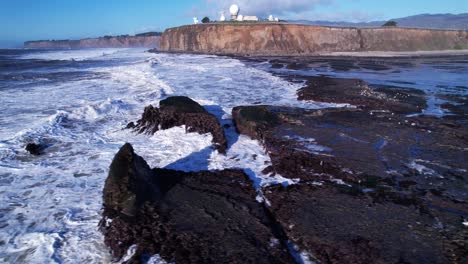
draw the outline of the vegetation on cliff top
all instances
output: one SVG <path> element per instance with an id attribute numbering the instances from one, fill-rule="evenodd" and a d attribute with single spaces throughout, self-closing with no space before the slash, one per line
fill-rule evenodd
<path id="1" fill-rule="evenodd" d="M 389 21 L 387 22 L 381 26 L 385 27 L 395 27 L 399 24 L 397 22 L 393 21 Z"/>
<path id="2" fill-rule="evenodd" d="M 136 37 L 142 37 L 161 36 L 162 34 L 162 32 L 146 32 L 144 33 L 136 34 L 133 36 L 127 34 L 121 35 L 117 35 L 111 36 L 113 35 L 107 35 L 95 38 L 98 39 L 103 38 L 107 39 L 114 38 Z M 50 39 L 52 40 L 42 40 L 26 41 L 25 44 L 41 42 L 63 42 L 76 41 L 80 41 L 78 40 L 72 40 L 68 39 L 58 40 Z"/>

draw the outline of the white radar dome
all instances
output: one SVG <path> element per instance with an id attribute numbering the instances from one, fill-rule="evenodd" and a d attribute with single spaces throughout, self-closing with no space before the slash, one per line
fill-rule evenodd
<path id="1" fill-rule="evenodd" d="M 237 16 L 240 10 L 238 5 L 234 4 L 232 6 L 231 4 L 230 10 L 230 14 L 233 16 Z"/>

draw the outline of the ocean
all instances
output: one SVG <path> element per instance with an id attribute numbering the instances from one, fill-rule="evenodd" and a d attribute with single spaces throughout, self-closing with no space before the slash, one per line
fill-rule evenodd
<path id="1" fill-rule="evenodd" d="M 267 177 L 261 173 L 270 159 L 259 142 L 237 134 L 232 124 L 231 111 L 234 106 L 260 104 L 295 106 L 312 109 L 327 107 L 350 107 L 346 105 L 297 101 L 296 91 L 302 87 L 302 83 L 289 81 L 283 77 L 296 73 L 303 75 L 326 75 L 363 79 L 371 84 L 399 86 L 422 90 L 429 96 L 428 107 L 423 113 L 442 117 L 451 113 L 440 107 L 449 95 L 466 98 L 468 94 L 468 58 L 441 58 L 406 60 L 381 67 L 361 65 L 361 67 L 343 69 L 321 60 L 300 69 L 274 69 L 267 61 L 239 59 L 221 56 L 150 53 L 143 49 L 89 49 L 85 50 L 0 50 L 0 262 L 11 263 L 110 263 L 112 259 L 98 229 L 102 206 L 102 191 L 113 156 L 126 141 L 152 166 L 189 171 L 212 169 L 244 168 L 257 187 L 273 184 L 291 184 L 295 181 L 279 176 Z M 219 154 L 212 146 L 210 134 L 185 133 L 185 128 L 179 127 L 157 132 L 153 135 L 137 134 L 125 128 L 128 123 L 138 119 L 147 105 L 158 106 L 159 101 L 171 95 L 186 95 L 201 104 L 218 118 L 222 125 L 230 125 L 226 130 L 229 148 L 226 155 Z M 47 146 L 42 156 L 33 156 L 24 149 L 27 143 L 39 143 Z"/>

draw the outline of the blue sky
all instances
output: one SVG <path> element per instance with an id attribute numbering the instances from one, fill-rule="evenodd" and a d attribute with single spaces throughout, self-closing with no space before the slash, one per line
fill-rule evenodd
<path id="1" fill-rule="evenodd" d="M 468 0 L 314 0 L 168 0 L 17 0 L 0 0 L 0 46 L 11 46 L 18 45 L 26 40 L 49 39 L 68 39 L 99 36 L 103 35 L 132 34 L 149 31 L 162 30 L 166 28 L 190 23 L 193 16 L 201 17 L 207 15 L 213 18 L 217 17 L 220 10 L 226 9 L 231 3 L 235 2 L 239 4 L 243 13 L 262 16 L 271 13 L 286 19 L 333 20 L 358 21 L 382 20 L 424 13 L 468 13 Z"/>

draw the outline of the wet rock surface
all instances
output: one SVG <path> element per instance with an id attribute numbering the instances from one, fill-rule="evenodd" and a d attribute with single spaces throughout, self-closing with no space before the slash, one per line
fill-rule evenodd
<path id="1" fill-rule="evenodd" d="M 468 96 L 464 95 L 439 95 L 438 97 L 443 100 L 445 100 L 445 101 L 441 106 L 443 109 L 449 111 L 450 114 L 456 115 L 465 116 L 465 119 L 468 115 Z M 464 88 L 467 89 L 468 91 L 468 88 Z"/>
<path id="2" fill-rule="evenodd" d="M 213 141 L 217 150 L 221 153 L 225 153 L 227 146 L 227 142 L 222 128 L 215 116 L 211 114 L 200 105 L 198 103 L 187 97 L 181 96 L 174 96 L 161 101 L 159 109 L 151 105 L 145 108 L 142 118 L 135 123 L 129 123 L 127 127 L 134 129 L 140 133 L 154 134 L 156 132 L 160 129 L 165 130 L 173 127 L 185 125 L 188 132 L 197 132 L 202 134 L 207 133 L 211 133 L 213 137 Z"/>
<path id="3" fill-rule="evenodd" d="M 419 113 L 427 107 L 426 100 L 424 92 L 418 90 L 384 86 L 376 86 L 372 88 L 364 81 L 356 79 L 333 78 L 325 76 L 306 77 L 306 85 L 298 91 L 298 100 L 311 100 L 320 102 L 337 103 L 345 103 L 353 105 L 363 109 L 372 110 L 380 110 L 384 109 L 399 114 L 404 114 Z"/>
<path id="4" fill-rule="evenodd" d="M 350 195 L 345 189 L 331 185 L 316 186 L 304 184 L 287 187 L 273 187 L 266 191 L 266 197 L 270 201 L 272 214 L 285 229 L 287 236 L 303 250 L 307 251 L 313 259 L 321 263 L 467 263 L 467 251 L 466 246 L 468 231 L 461 225 L 461 216 L 437 210 L 424 205 L 401 204 L 387 200 L 377 202 L 369 195 L 364 194 L 356 195 Z"/>
<path id="5" fill-rule="evenodd" d="M 276 69 L 283 69 L 304 70 L 304 72 L 298 72 L 302 75 L 312 69 L 318 69 L 322 70 L 329 69 L 335 72 L 349 72 L 355 70 L 359 70 L 363 72 L 367 70 L 382 72 L 390 70 L 398 71 L 426 64 L 443 65 L 447 60 L 447 56 L 436 56 L 438 55 L 420 57 L 416 56 L 412 56 L 380 57 L 376 57 L 366 56 L 362 57 L 350 56 L 331 56 L 281 57 L 266 57 L 242 58 L 246 60 L 268 61 Z M 459 55 L 449 58 L 451 61 L 462 62 L 467 59 L 467 55 Z M 398 80 L 399 83 L 406 84 L 412 83 L 405 80 Z M 292 74 L 297 74 L 297 72 L 288 72 Z"/>
<path id="6" fill-rule="evenodd" d="M 285 246 L 277 241 L 284 240 L 282 230 L 276 226 L 265 207 L 256 201 L 256 192 L 247 176 L 240 170 L 188 173 L 162 169 L 151 169 L 142 158 L 135 154 L 131 145 L 125 144 L 113 160 L 103 193 L 104 211 L 100 227 L 105 237 L 105 242 L 111 249 L 115 258 L 121 258 L 130 246 L 137 245 L 136 252 L 127 263 L 142 263 L 153 254 L 160 254 L 163 259 L 177 263 L 294 263 Z"/>
<path id="7" fill-rule="evenodd" d="M 311 254 L 319 261 L 325 263 L 464 263 L 467 255 L 466 244 L 468 232 L 462 223 L 468 215 L 468 167 L 465 161 L 468 142 L 468 128 L 462 118 L 456 117 L 442 119 L 426 116 L 409 117 L 384 111 L 357 109 L 334 109 L 308 110 L 297 108 L 266 106 L 247 106 L 233 108 L 233 117 L 239 132 L 262 141 L 273 163 L 264 173 L 277 173 L 288 178 L 298 178 L 302 181 L 295 186 L 269 188 L 265 193 L 270 203 L 274 218 L 285 228 L 287 237 Z"/>
<path id="8" fill-rule="evenodd" d="M 347 103 L 363 109 L 387 109 L 395 113 L 406 114 L 425 113 L 439 116 L 450 115 L 466 116 L 467 110 L 466 86 L 456 82 L 453 85 L 441 78 L 441 83 L 435 87 L 428 86 L 423 83 L 426 78 L 438 80 L 435 76 L 418 76 L 416 69 L 430 67 L 446 70 L 453 73 L 465 71 L 467 55 L 448 57 L 435 55 L 426 57 L 361 57 L 329 56 L 287 57 L 270 58 L 266 57 L 244 58 L 247 63 L 268 62 L 269 66 L 267 70 L 280 77 L 292 82 L 306 83 L 304 88 L 297 92 L 300 100 L 313 100 L 321 102 Z M 341 77 L 346 76 L 362 76 L 369 79 L 370 84 L 358 79 L 342 79 L 335 76 Z M 425 90 L 427 94 L 420 90 Z"/>
<path id="9" fill-rule="evenodd" d="M 333 109 L 307 110 L 299 108 L 264 106 L 248 106 L 233 108 L 233 116 L 239 132 L 262 141 L 272 160 L 273 171 L 290 178 L 298 178 L 308 181 L 321 179 L 334 178 L 356 183 L 366 181 L 374 181 L 375 176 L 380 180 L 397 184 L 401 181 L 412 180 L 427 187 L 431 186 L 448 187 L 453 191 L 458 190 L 461 195 L 466 187 L 468 166 L 465 161 L 468 134 L 466 124 L 460 119 L 441 119 L 425 116 L 408 117 L 395 115 L 385 112 L 368 112 L 355 109 Z"/>

